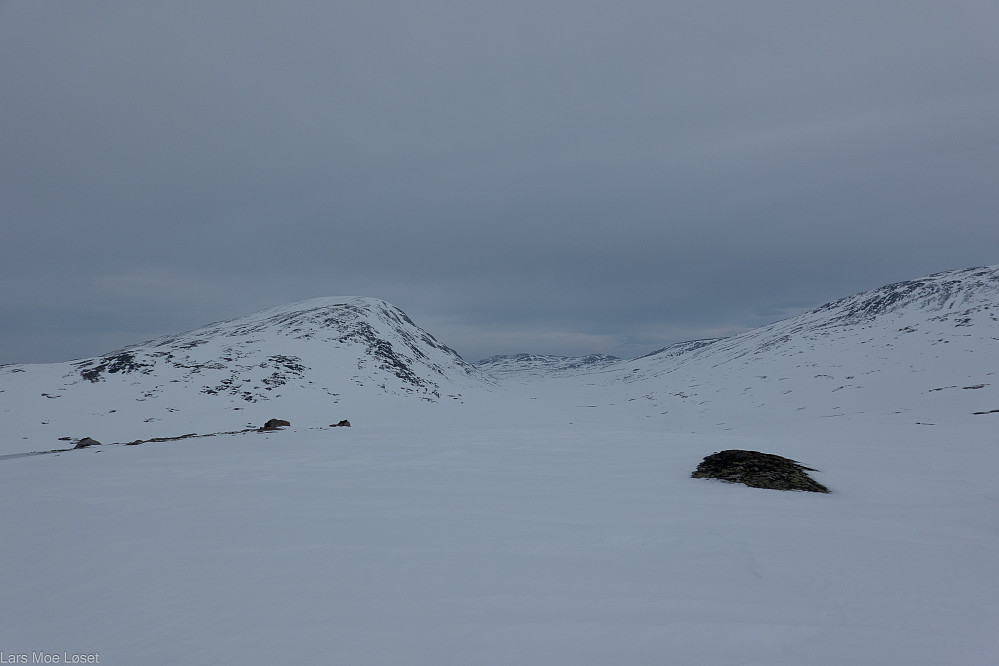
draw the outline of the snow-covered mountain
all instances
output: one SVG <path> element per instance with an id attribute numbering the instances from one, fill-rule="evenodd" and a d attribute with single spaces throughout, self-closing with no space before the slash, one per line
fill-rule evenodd
<path id="1" fill-rule="evenodd" d="M 555 378 L 550 383 L 552 400 L 568 394 L 567 402 L 587 405 L 591 421 L 611 413 L 654 418 L 665 427 L 682 427 L 693 423 L 735 427 L 751 422 L 775 423 L 791 419 L 843 416 L 866 413 L 892 414 L 911 421 L 927 422 L 999 408 L 999 266 L 943 272 L 925 278 L 893 284 L 828 303 L 809 312 L 728 338 L 679 343 L 636 359 L 611 362 L 570 379 Z M 624 413 L 620 403 L 629 403 Z"/>
<path id="2" fill-rule="evenodd" d="M 3 366 L 0 370 L 0 397 L 7 422 L 60 427 L 58 435 L 74 435 L 82 428 L 114 438 L 148 435 L 182 427 L 232 429 L 234 410 L 256 419 L 309 410 L 334 416 L 378 403 L 378 395 L 416 399 L 423 402 L 458 401 L 465 390 L 491 384 L 492 380 L 416 324 L 403 311 L 380 299 L 351 297 L 308 300 L 209 325 L 182 334 L 158 338 L 97 357 L 64 363 Z M 151 424 L 136 430 L 136 422 Z M 213 425 L 198 424 L 205 418 Z"/>
<path id="3" fill-rule="evenodd" d="M 250 403 L 278 397 L 287 384 L 307 389 L 306 383 L 319 378 L 347 380 L 356 385 L 373 384 L 384 392 L 412 394 L 431 401 L 439 399 L 441 385 L 459 384 L 478 373 L 455 352 L 435 339 L 432 335 L 415 325 L 403 311 L 384 301 L 371 298 L 320 298 L 273 308 L 255 314 L 209 325 L 177 336 L 168 336 L 125 348 L 102 357 L 72 363 L 81 378 L 94 384 L 120 378 L 155 377 L 157 381 L 147 391 L 152 398 L 169 381 L 197 387 L 205 395 L 227 395 Z"/>
<path id="4" fill-rule="evenodd" d="M 115 439 L 174 434 L 179 430 L 228 429 L 273 417 L 318 419 L 376 414 L 380 420 L 409 419 L 413 402 L 477 403 L 484 418 L 509 418 L 508 409 L 490 410 L 490 404 L 504 389 L 525 400 L 524 412 L 553 422 L 578 420 L 581 404 L 588 420 L 651 419 L 650 426 L 675 428 L 706 420 L 723 427 L 815 416 L 834 417 L 871 412 L 897 414 L 926 423 L 956 412 L 970 414 L 999 408 L 999 382 L 995 381 L 999 319 L 999 266 L 952 271 L 886 286 L 835 301 L 801 315 L 731 337 L 677 343 L 632 360 L 600 355 L 573 357 L 524 354 L 491 357 L 470 365 L 388 302 L 369 298 L 323 298 L 291 304 L 135 345 L 96 358 L 53 364 L 0 367 L 0 405 L 11 435 L 5 451 L 24 449 L 17 440 L 37 436 L 37 424 L 58 436 L 98 435 Z M 531 396 L 516 387 L 529 383 Z"/>
<path id="5" fill-rule="evenodd" d="M 999 382 L 995 381 L 999 320 L 999 266 L 947 272 L 886 286 L 829 303 L 804 314 L 728 338 L 679 342 L 630 361 L 603 355 L 571 357 L 524 354 L 497 356 L 470 365 L 391 304 L 372 298 L 324 298 L 296 303 L 138 344 L 99 357 L 64 363 L 0 367 L 0 410 L 9 428 L 4 453 L 32 447 L 43 448 L 60 437 L 88 435 L 115 441 L 212 429 L 225 430 L 275 417 L 315 421 L 373 415 L 383 422 L 412 419 L 412 403 L 474 403 L 480 410 L 465 410 L 464 418 L 510 418 L 509 405 L 498 411 L 489 406 L 505 390 L 527 415 L 553 422 L 648 419 L 650 427 L 682 428 L 695 421 L 732 429 L 746 423 L 878 412 L 927 423 L 951 414 L 999 410 Z M 38 424 L 52 435 L 37 444 Z"/>

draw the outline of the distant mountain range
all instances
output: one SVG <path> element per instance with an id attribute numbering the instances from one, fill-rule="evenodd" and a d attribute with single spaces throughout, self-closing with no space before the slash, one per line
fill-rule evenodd
<path id="1" fill-rule="evenodd" d="M 644 416 L 669 414 L 671 419 L 710 416 L 719 424 L 745 413 L 783 418 L 800 414 L 834 416 L 876 409 L 933 413 L 949 390 L 964 394 L 967 413 L 999 409 L 994 373 L 999 370 L 999 265 L 946 272 L 886 286 L 834 301 L 801 315 L 728 338 L 678 342 L 631 361 L 598 354 L 582 357 L 523 354 L 496 356 L 470 364 L 392 305 L 374 298 L 320 298 L 287 305 L 134 345 L 98 357 L 62 363 L 0 366 L 0 413 L 13 434 L 37 431 L 16 423 L 67 423 L 122 424 L 115 432 L 133 429 L 136 420 L 163 428 L 182 411 L 191 425 L 201 416 L 268 406 L 267 410 L 322 410 L 366 409 L 387 419 L 401 401 L 462 403 L 470 394 L 486 395 L 525 380 L 536 386 L 550 379 L 552 395 L 591 388 L 592 404 L 613 400 L 628 403 Z"/>
<path id="2" fill-rule="evenodd" d="M 497 355 L 476 362 L 475 366 L 485 372 L 497 377 L 512 375 L 533 376 L 539 377 L 592 371 L 612 366 L 621 361 L 618 357 L 600 354 L 577 357 L 521 353 L 512 355 Z"/>

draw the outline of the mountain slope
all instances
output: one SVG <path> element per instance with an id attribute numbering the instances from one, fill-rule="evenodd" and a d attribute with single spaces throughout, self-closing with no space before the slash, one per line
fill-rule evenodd
<path id="1" fill-rule="evenodd" d="M 922 279 L 893 284 L 828 303 L 810 312 L 729 338 L 698 345 L 675 354 L 664 352 L 622 363 L 614 376 L 618 383 L 635 384 L 631 396 L 650 396 L 657 408 L 690 416 L 693 412 L 714 413 L 721 423 L 740 411 L 745 416 L 779 418 L 805 413 L 829 417 L 872 411 L 901 414 L 929 421 L 946 413 L 970 413 L 999 407 L 996 376 L 999 345 L 999 266 L 942 272 Z"/>
<path id="2" fill-rule="evenodd" d="M 415 325 L 403 311 L 383 301 L 369 298 L 325 298 L 305 301 L 202 327 L 184 334 L 164 337 L 123 349 L 103 357 L 73 363 L 81 378 L 96 383 L 111 379 L 114 374 L 156 376 L 162 381 L 168 373 L 171 381 L 200 385 L 202 394 L 234 396 L 249 402 L 272 399 L 275 389 L 304 380 L 314 367 L 333 363 L 345 368 L 356 363 L 356 371 L 349 379 L 358 386 L 370 381 L 386 392 L 405 392 L 431 400 L 440 399 L 440 386 L 476 375 L 475 369 L 463 361 L 458 354 Z M 307 356 L 309 365 L 298 354 Z"/>
<path id="3" fill-rule="evenodd" d="M 728 338 L 680 342 L 639 358 L 581 366 L 573 374 L 545 373 L 545 382 L 530 381 L 535 415 L 576 423 L 593 423 L 609 420 L 668 430 L 742 427 L 756 423 L 774 427 L 786 422 L 877 414 L 916 423 L 935 423 L 942 419 L 981 417 L 978 413 L 999 409 L 999 345 L 999 265 L 946 272 L 889 285 L 834 301 L 797 316 Z M 512 388 L 540 375 L 530 364 L 509 362 L 495 376 Z"/>
<path id="4" fill-rule="evenodd" d="M 6 421 L 24 425 L 20 438 L 40 423 L 59 436 L 95 435 L 122 438 L 177 434 L 176 429 L 229 429 L 242 423 L 233 410 L 257 420 L 295 412 L 355 416 L 360 409 L 377 410 L 381 398 L 434 403 L 459 399 L 464 390 L 490 384 L 490 379 L 416 324 L 403 311 L 379 299 L 349 297 L 308 300 L 209 325 L 178 335 L 161 337 L 94 358 L 65 363 L 0 367 L 0 392 Z"/>

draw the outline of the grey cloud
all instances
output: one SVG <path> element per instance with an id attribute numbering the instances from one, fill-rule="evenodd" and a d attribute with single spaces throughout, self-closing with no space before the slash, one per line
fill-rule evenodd
<path id="1" fill-rule="evenodd" d="M 284 302 L 329 294 L 371 295 L 391 300 L 469 358 L 516 351 L 637 354 L 678 339 L 735 331 L 863 289 L 940 270 L 999 261 L 999 177 L 998 10 L 990 3 L 614 3 L 304 3 L 6 3 L 0 7 L 0 206 L 5 238 L 0 293 L 7 316 L 0 333 L 0 362 L 52 360 L 107 351 L 103 348 Z"/>

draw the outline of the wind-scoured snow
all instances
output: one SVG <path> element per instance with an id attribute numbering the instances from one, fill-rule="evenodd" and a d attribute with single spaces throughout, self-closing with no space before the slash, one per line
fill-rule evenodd
<path id="1" fill-rule="evenodd" d="M 865 292 L 732 338 L 677 344 L 633 360 L 512 355 L 469 365 L 389 304 L 372 299 L 322 299 L 286 306 L 73 363 L 0 367 L 0 408 L 7 437 L 0 465 L 0 499 L 6 515 L 0 549 L 0 652 L 100 653 L 101 663 L 600 664 L 991 664 L 999 662 L 999 539 L 998 266 L 950 272 Z M 689 477 L 705 455 L 728 449 L 757 450 L 799 460 L 831 494 L 772 491 Z M 150 437 L 239 430 L 273 417 L 291 420 L 290 428 L 129 445 L 111 443 Z M 105 445 L 32 457 L 17 454 L 68 447 L 58 436 L 93 437 Z M 327 427 L 346 417 L 353 427 Z"/>

